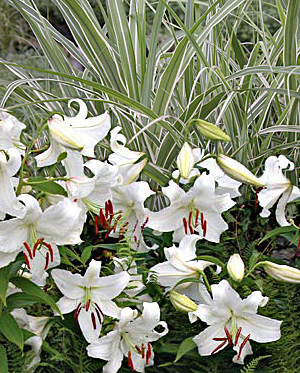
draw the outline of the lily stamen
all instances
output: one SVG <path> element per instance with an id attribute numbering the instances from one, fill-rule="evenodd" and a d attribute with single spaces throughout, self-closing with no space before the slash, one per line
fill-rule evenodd
<path id="1" fill-rule="evenodd" d="M 237 358 L 237 362 L 238 361 L 241 355 L 242 350 L 247 342 L 250 338 L 250 334 L 247 336 L 246 336 L 242 343 L 241 343 L 239 351 Z"/>
<path id="2" fill-rule="evenodd" d="M 237 345 L 238 341 L 239 338 L 241 333 L 242 327 L 239 327 L 237 330 L 235 338 L 234 344 Z"/>
<path id="3" fill-rule="evenodd" d="M 185 234 L 187 234 L 187 222 L 186 218 L 183 218 L 183 222 L 184 226 Z"/>
<path id="4" fill-rule="evenodd" d="M 227 327 L 226 326 L 225 324 L 224 329 L 227 339 L 229 347 L 231 346 L 231 337 Z"/>
<path id="5" fill-rule="evenodd" d="M 93 312 L 91 312 L 91 318 L 94 330 L 96 330 L 97 326 L 96 325 L 96 320 L 95 316 Z"/>
<path id="6" fill-rule="evenodd" d="M 23 251 L 23 256 L 28 269 L 30 270 L 31 269 L 29 261 L 27 256 Z"/>
<path id="7" fill-rule="evenodd" d="M 134 369 L 132 360 L 131 355 L 131 351 L 129 351 L 128 354 L 128 367 L 132 368 L 131 369 L 131 372 L 134 372 Z"/>
<path id="8" fill-rule="evenodd" d="M 212 351 L 211 354 L 212 356 L 214 354 L 226 344 L 227 340 L 227 337 L 225 340 Z"/>
<path id="9" fill-rule="evenodd" d="M 47 270 L 49 263 L 49 258 L 50 256 L 48 251 L 46 254 L 46 256 L 44 270 Z"/>
<path id="10" fill-rule="evenodd" d="M 97 237 L 99 233 L 98 226 L 98 216 L 95 216 L 94 224 L 95 234 Z"/>
<path id="11" fill-rule="evenodd" d="M 25 242 L 27 241 L 23 242 L 23 244 L 27 251 L 29 255 L 30 259 L 33 259 L 33 255 L 29 246 L 27 242 Z"/>
<path id="12" fill-rule="evenodd" d="M 149 363 L 149 362 L 151 355 L 152 351 L 150 342 L 148 342 L 147 345 L 146 360 L 146 365 L 150 364 Z"/>
<path id="13" fill-rule="evenodd" d="M 43 246 L 44 246 L 48 249 L 50 254 L 50 259 L 52 263 L 54 259 L 54 255 L 53 250 L 50 244 L 49 244 L 45 242 L 43 242 Z"/>

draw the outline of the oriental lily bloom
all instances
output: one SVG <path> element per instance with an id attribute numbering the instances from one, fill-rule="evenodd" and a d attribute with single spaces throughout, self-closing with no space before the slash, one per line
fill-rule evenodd
<path id="1" fill-rule="evenodd" d="M 110 132 L 110 143 L 113 153 L 109 155 L 108 159 L 111 164 L 117 166 L 119 171 L 123 178 L 123 185 L 127 185 L 135 181 L 146 164 L 148 160 L 145 158 L 139 161 L 139 159 L 146 155 L 144 154 L 146 153 L 133 151 L 127 148 L 125 145 L 127 141 L 125 136 L 119 133 L 122 129 L 119 125 Z"/>
<path id="2" fill-rule="evenodd" d="M 170 200 L 170 206 L 158 212 L 152 212 L 149 217 L 148 227 L 160 231 L 165 232 L 174 231 L 173 240 L 177 242 L 181 240 L 188 233 L 193 234 L 195 230 L 201 232 L 202 236 L 209 241 L 215 242 L 219 242 L 220 234 L 225 231 L 228 227 L 227 223 L 221 218 L 221 213 L 229 209 L 235 204 L 231 199 L 229 194 L 216 195 L 215 190 L 215 182 L 213 176 L 203 174 L 195 180 L 195 184 L 187 193 L 174 182 L 171 180 L 168 187 L 162 188 L 163 192 Z"/>
<path id="3" fill-rule="evenodd" d="M 233 198 L 237 197 L 241 195 L 238 189 L 242 184 L 241 182 L 237 181 L 226 175 L 218 165 L 216 160 L 213 158 L 209 158 L 204 161 L 199 163 L 199 166 L 206 168 L 209 172 L 209 174 L 213 176 L 218 185 L 216 189 L 216 194 L 221 195 L 227 193 L 229 193 L 231 198 Z"/>
<path id="4" fill-rule="evenodd" d="M 144 372 L 146 367 L 154 364 L 154 353 L 150 342 L 156 341 L 168 332 L 167 324 L 163 321 L 159 321 L 160 317 L 160 310 L 157 303 L 150 303 L 144 302 L 144 307 L 143 314 L 138 317 L 138 312 L 128 307 L 124 308 L 121 312 L 120 321 L 116 323 L 114 330 L 109 333 L 105 336 L 93 342 L 87 347 L 88 355 L 92 357 L 102 359 L 109 362 L 103 367 L 103 373 L 116 373 L 121 367 L 123 356 L 128 357 L 128 365 L 131 369 L 131 371 Z M 154 329 L 159 326 L 164 330 L 160 333 Z"/>
<path id="5" fill-rule="evenodd" d="M 17 197 L 24 205 L 25 214 L 20 218 L 14 218 L 10 220 L 0 222 L 0 268 L 5 266 L 14 261 L 19 252 L 23 251 L 24 258 L 28 268 L 37 277 L 43 277 L 45 269 L 48 269 L 51 263 L 59 262 L 59 258 L 55 258 L 55 254 L 59 254 L 54 245 L 77 244 L 81 242 L 80 236 L 86 217 L 76 203 L 65 197 L 58 203 L 49 207 L 44 211 L 42 211 L 36 199 L 30 195 L 21 195 Z M 41 261 L 36 268 L 31 267 L 37 262 Z M 33 248 L 40 238 L 40 244 Z M 36 250 L 42 250 L 37 254 Z"/>
<path id="6" fill-rule="evenodd" d="M 94 175 L 91 179 L 85 176 L 81 177 L 71 177 L 66 184 L 69 193 L 73 198 L 81 199 L 88 209 L 98 214 L 100 208 L 104 206 L 105 202 L 112 199 L 112 194 L 111 189 L 116 186 L 122 183 L 122 177 L 118 173 L 118 167 L 94 159 L 85 163 L 84 166 L 88 168 Z"/>
<path id="7" fill-rule="evenodd" d="M 14 317 L 20 327 L 35 335 L 30 337 L 25 340 L 24 344 L 32 347 L 32 351 L 26 351 L 27 359 L 29 355 L 29 362 L 27 365 L 27 370 L 32 368 L 41 361 L 40 355 L 43 341 L 46 337 L 50 328 L 49 317 L 36 317 L 28 315 L 26 311 L 22 308 L 18 308 L 11 311 L 12 316 Z"/>
<path id="8" fill-rule="evenodd" d="M 272 156 L 268 158 L 265 163 L 265 170 L 260 179 L 265 183 L 266 188 L 260 191 L 257 196 L 259 203 L 263 208 L 263 211 L 259 215 L 263 217 L 268 217 L 270 213 L 269 209 L 271 209 L 278 199 L 276 210 L 276 219 L 280 226 L 285 226 L 290 225 L 285 216 L 285 210 L 286 204 L 300 197 L 300 189 L 292 185 L 289 179 L 283 174 L 282 170 L 287 168 L 290 170 L 294 170 L 294 164 L 287 159 L 283 154 L 278 157 Z"/>
<path id="9" fill-rule="evenodd" d="M 20 154 L 24 155 L 25 151 L 25 147 L 20 141 L 20 137 L 22 130 L 26 128 L 25 124 L 21 123 L 18 119 L 4 111 L 5 110 L 0 110 L 0 149 L 7 150 L 11 148 L 16 148 Z"/>
<path id="10" fill-rule="evenodd" d="M 182 178 L 187 179 L 189 176 L 194 166 L 195 162 L 195 158 L 192 149 L 189 144 L 186 141 L 180 151 L 176 161 L 180 174 Z"/>
<path id="11" fill-rule="evenodd" d="M 13 185 L 12 176 L 17 173 L 21 165 L 21 156 L 18 150 L 13 148 L 9 148 L 6 152 L 0 150 L 0 191 L 1 189 L 0 198 L 0 220 L 4 219 L 6 213 L 15 216 L 20 217 L 25 214 L 23 206 L 19 201 L 16 196 Z"/>
<path id="12" fill-rule="evenodd" d="M 207 304 L 200 304 L 197 310 L 191 313 L 190 316 L 194 315 L 198 317 L 209 325 L 206 329 L 196 336 L 193 339 L 197 346 L 200 355 L 205 356 L 212 355 L 229 345 L 238 353 L 232 360 L 243 365 L 245 356 L 253 353 L 249 340 L 264 343 L 275 341 L 280 338 L 280 329 L 281 321 L 276 320 L 256 314 L 259 306 L 264 306 L 268 301 L 268 297 L 263 297 L 260 291 L 255 291 L 246 298 L 242 300 L 238 294 L 229 284 L 225 279 L 218 284 L 211 285 L 212 295 L 212 299 L 209 294 Z"/>
<path id="13" fill-rule="evenodd" d="M 148 218 L 150 211 L 144 207 L 144 203 L 147 198 L 155 193 L 150 188 L 147 182 L 143 181 L 138 181 L 125 186 L 119 186 L 112 189 L 112 202 L 114 210 L 121 212 L 122 216 L 120 220 L 120 225 L 124 226 L 126 223 L 128 235 L 132 235 L 133 239 L 132 245 L 134 249 L 141 251 L 149 250 L 145 243 L 142 236 L 142 232 L 148 222 Z"/>
<path id="14" fill-rule="evenodd" d="M 37 162 L 37 167 L 42 167 L 54 164 L 57 160 L 57 158 L 62 152 L 67 151 L 67 158 L 63 161 L 67 169 L 70 168 L 71 170 L 68 172 L 69 176 L 74 176 L 73 169 L 76 169 L 76 165 L 82 158 L 81 154 L 90 157 L 94 157 L 94 146 L 107 135 L 111 125 L 110 118 L 107 112 L 101 115 L 95 117 L 87 118 L 88 111 L 85 102 L 80 99 L 73 99 L 68 102 L 69 107 L 72 102 L 78 102 L 80 109 L 76 116 L 72 117 L 62 116 L 56 114 L 51 117 L 48 122 L 51 143 L 50 148 L 35 158 Z M 73 163 L 75 163 L 75 168 L 74 167 Z"/>
<path id="15" fill-rule="evenodd" d="M 157 275 L 157 281 L 163 286 L 167 287 L 167 290 L 171 290 L 180 280 L 191 278 L 195 278 L 202 279 L 202 274 L 206 267 L 215 265 L 214 263 L 202 260 L 196 260 L 196 242 L 203 237 L 194 234 L 185 236 L 181 241 L 178 247 L 174 246 L 164 249 L 165 254 L 167 261 L 157 264 L 149 270 Z M 203 303 L 207 294 L 203 289 L 205 287 L 202 281 L 200 282 L 186 282 L 176 286 L 176 291 L 177 291 L 186 295 L 192 299 Z M 218 265 L 216 273 L 220 273 L 221 269 Z"/>
<path id="16" fill-rule="evenodd" d="M 56 303 L 62 314 L 68 313 L 75 310 L 74 316 L 76 323 L 77 321 L 85 338 L 89 343 L 99 337 L 104 316 L 107 315 L 116 318 L 120 318 L 120 308 L 112 300 L 120 294 L 129 282 L 130 276 L 127 272 L 123 271 L 117 274 L 103 277 L 100 278 L 101 262 L 92 260 L 84 276 L 78 274 L 73 274 L 69 271 L 58 269 L 52 270 L 51 274 L 58 288 L 65 295 Z"/>

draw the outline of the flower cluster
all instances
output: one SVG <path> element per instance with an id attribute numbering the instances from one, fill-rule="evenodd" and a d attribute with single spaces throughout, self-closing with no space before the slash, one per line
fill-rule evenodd
<path id="1" fill-rule="evenodd" d="M 55 114 L 48 120 L 49 148 L 35 156 L 20 140 L 21 132 L 26 126 L 5 112 L 0 123 L 0 267 L 4 268 L 15 262 L 19 277 L 27 276 L 40 289 L 47 284 L 63 295 L 56 304 L 55 316 L 72 313 L 87 344 L 87 356 L 105 360 L 103 372 L 112 373 L 119 371 L 125 356 L 131 371 L 144 372 L 145 368 L 155 363 L 153 342 L 169 333 L 166 321 L 160 321 L 160 299 L 158 294 L 153 300 L 148 288 L 153 283 L 178 311 L 188 313 L 189 321 L 194 323 L 199 319 L 209 326 L 193 338 L 201 356 L 213 355 L 228 346 L 237 352 L 232 361 L 243 364 L 246 356 L 253 353 L 249 340 L 264 343 L 279 340 L 281 322 L 257 314 L 258 308 L 264 306 L 268 300 L 260 291 L 252 291 L 254 283 L 247 282 L 258 268 L 277 280 L 300 283 L 300 270 L 266 260 L 254 262 L 247 270 L 241 254 L 233 254 L 226 265 L 215 255 L 201 255 L 201 245 L 207 243 L 218 244 L 228 225 L 223 215 L 235 205 L 242 183 L 262 188 L 257 194 L 258 203 L 262 207 L 261 216 L 268 217 L 271 209 L 277 201 L 276 218 L 280 226 L 290 225 L 285 210 L 287 204 L 300 196 L 300 192 L 283 173 L 284 168 L 293 169 L 294 165 L 284 155 L 268 157 L 261 177 L 254 176 L 244 165 L 225 155 L 213 155 L 184 143 L 175 162 L 178 168 L 173 172 L 168 184 L 159 191 L 161 203 L 154 211 L 153 207 L 157 194 L 145 177 L 138 179 L 147 163 L 146 153 L 129 149 L 121 127 L 111 128 L 111 120 L 108 112 L 95 117 L 88 117 L 88 108 L 82 99 L 69 100 L 79 105 L 79 112 L 73 117 Z M 42 342 L 50 329 L 49 318 L 29 316 L 24 309 L 13 309 L 11 314 L 18 324 L 35 335 L 25 341 L 36 350 L 30 368 L 39 362 Z M 202 121 L 199 131 L 209 138 L 228 141 L 229 137 L 210 123 Z M 100 141 L 111 152 L 101 160 L 95 158 L 95 147 Z M 42 176 L 33 178 L 29 171 L 34 161 Z M 81 251 L 91 225 L 93 227 L 90 239 L 92 245 Z M 249 295 L 243 300 L 236 290 L 242 289 L 239 284 L 245 284 Z M 163 238 L 168 233 L 172 233 L 172 245 L 165 246 Z M 28 172 L 23 169 L 29 156 L 32 162 Z M 56 167 L 61 162 L 59 173 Z"/>

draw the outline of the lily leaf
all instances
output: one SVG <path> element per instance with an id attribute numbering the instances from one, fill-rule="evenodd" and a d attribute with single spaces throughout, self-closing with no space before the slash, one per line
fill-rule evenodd
<path id="1" fill-rule="evenodd" d="M 186 338 L 180 345 L 178 349 L 176 357 L 174 361 L 174 363 L 176 362 L 183 356 L 188 352 L 196 348 L 196 345 L 194 341 L 193 342 L 193 337 L 188 337 L 190 338 Z"/>
<path id="2" fill-rule="evenodd" d="M 14 318 L 11 314 L 7 312 L 3 312 L 0 317 L 0 329 L 2 334 L 11 342 L 15 344 L 22 350 L 23 348 L 24 343 L 23 334 L 19 326 Z"/>

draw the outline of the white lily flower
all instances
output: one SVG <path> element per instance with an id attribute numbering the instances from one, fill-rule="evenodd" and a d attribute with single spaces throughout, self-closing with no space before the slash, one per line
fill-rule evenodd
<path id="1" fill-rule="evenodd" d="M 56 114 L 49 119 L 48 124 L 51 144 L 48 150 L 39 155 L 35 158 L 37 162 L 37 167 L 44 167 L 53 164 L 57 161 L 57 158 L 62 152 L 67 151 L 67 157 L 64 161 L 68 168 L 70 162 L 71 166 L 71 169 L 73 169 L 72 165 L 76 160 L 71 159 L 77 155 L 77 161 L 83 155 L 90 157 L 94 157 L 94 146 L 107 135 L 111 125 L 110 118 L 107 112 L 99 116 L 87 118 L 88 112 L 85 102 L 80 99 L 73 99 L 68 102 L 68 107 L 73 102 L 77 102 L 80 107 L 79 111 L 76 116 L 72 117 L 62 116 Z M 68 174 L 70 176 L 75 176 L 71 170 Z"/>
<path id="2" fill-rule="evenodd" d="M 200 304 L 197 310 L 192 313 L 198 317 L 209 325 L 206 329 L 192 339 L 197 345 L 200 356 L 207 356 L 212 355 L 229 345 L 238 353 L 232 360 L 243 365 L 245 356 L 252 353 L 251 346 L 249 340 L 264 343 L 275 341 L 279 339 L 281 335 L 280 330 L 281 321 L 276 320 L 256 314 L 259 306 L 264 306 L 268 301 L 268 297 L 263 297 L 260 291 L 255 291 L 246 298 L 242 300 L 239 295 L 229 284 L 225 279 L 218 284 L 211 285 L 212 295 L 212 299 L 208 294 L 208 300 L 207 304 Z"/>
<path id="3" fill-rule="evenodd" d="M 40 355 L 43 341 L 46 337 L 50 328 L 49 317 L 36 317 L 28 315 L 26 311 L 22 308 L 18 308 L 11 311 L 12 316 L 14 317 L 21 329 L 22 328 L 36 335 L 30 337 L 25 340 L 25 345 L 31 346 L 33 354 L 31 352 L 27 352 L 26 355 L 30 355 L 30 362 L 27 366 L 28 371 L 41 361 Z"/>
<path id="4" fill-rule="evenodd" d="M 59 262 L 59 254 L 55 245 L 73 244 L 77 244 L 81 242 L 80 236 L 86 217 L 76 203 L 71 201 L 67 197 L 57 204 L 48 207 L 43 213 L 36 199 L 30 195 L 21 195 L 17 198 L 24 204 L 25 215 L 21 218 L 16 218 L 9 220 L 0 222 L 0 268 L 5 266 L 14 261 L 19 252 L 23 251 L 26 264 L 29 270 L 34 276 L 33 281 L 43 281 L 47 275 L 44 271 L 52 267 Z M 39 238 L 41 243 L 34 248 Z"/>
<path id="5" fill-rule="evenodd" d="M 267 261 L 265 261 L 261 263 L 263 266 L 268 275 L 277 280 L 292 283 L 300 283 L 300 270 L 296 268 L 286 265 L 281 265 L 273 262 Z"/>
<path id="6" fill-rule="evenodd" d="M 162 188 L 163 192 L 170 200 L 170 206 L 158 212 L 150 212 L 148 227 L 153 229 L 164 232 L 174 231 L 173 240 L 176 242 L 180 241 L 188 233 L 192 234 L 196 231 L 200 232 L 203 237 L 209 241 L 214 242 L 219 242 L 220 234 L 225 231 L 228 227 L 227 223 L 221 218 L 221 213 L 232 207 L 235 203 L 231 199 L 229 194 L 216 195 L 215 190 L 215 182 L 213 176 L 204 174 L 197 178 L 192 188 L 187 193 L 171 180 L 168 187 Z"/>
<path id="7" fill-rule="evenodd" d="M 87 348 L 88 355 L 92 357 L 102 359 L 109 362 L 103 367 L 103 373 L 116 373 L 121 367 L 124 355 L 128 358 L 128 365 L 132 371 L 144 372 L 146 367 L 154 364 L 154 353 L 150 342 L 156 341 L 168 332 L 167 324 L 163 321 L 159 321 L 160 317 L 160 310 L 157 303 L 144 303 L 143 314 L 138 317 L 137 311 L 127 307 L 121 310 L 121 314 L 120 321 L 116 323 L 114 330 L 109 333 L 105 336 L 93 342 Z M 162 332 L 158 332 L 154 329 L 159 326 L 164 329 Z"/>
<path id="8" fill-rule="evenodd" d="M 215 264 L 211 262 L 202 260 L 196 260 L 196 242 L 203 237 L 194 234 L 185 236 L 181 241 L 178 247 L 174 246 L 164 249 L 165 254 L 167 261 L 156 265 L 150 269 L 150 279 L 151 277 L 151 272 L 155 272 L 157 276 L 157 280 L 161 285 L 166 287 L 166 290 L 171 290 L 179 281 L 190 278 L 195 278 L 202 279 L 201 273 L 209 266 L 214 266 Z M 203 292 L 204 285 L 202 281 L 200 282 L 186 282 L 181 284 L 176 287 L 176 291 L 177 291 L 186 295 L 192 299 L 201 302 L 205 302 L 206 292 Z M 221 269 L 218 265 L 215 273 L 220 273 Z"/>
<path id="9" fill-rule="evenodd" d="M 5 110 L 0 110 L 0 149 L 5 150 L 12 148 L 16 148 L 22 156 L 25 152 L 25 146 L 20 141 L 20 137 L 22 130 L 26 128 L 25 124 L 21 123 L 18 119 L 4 111 Z"/>
<path id="10" fill-rule="evenodd" d="M 150 188 L 147 182 L 143 181 L 138 181 L 125 186 L 119 186 L 112 189 L 112 202 L 114 211 L 121 211 L 122 217 L 120 220 L 120 225 L 124 226 L 125 223 L 127 227 L 128 236 L 133 238 L 132 247 L 141 252 L 151 248 L 147 247 L 143 239 L 142 232 L 148 222 L 148 218 L 150 211 L 144 207 L 144 203 L 147 198 L 155 193 Z"/>
<path id="11" fill-rule="evenodd" d="M 285 216 L 285 210 L 286 204 L 300 197 L 300 189 L 292 185 L 289 179 L 282 172 L 283 169 L 294 170 L 294 164 L 287 159 L 284 155 L 280 155 L 279 157 L 271 156 L 265 161 L 265 170 L 261 178 L 261 179 L 267 187 L 260 191 L 257 196 L 259 203 L 263 208 L 263 211 L 259 215 L 263 217 L 268 217 L 270 213 L 269 209 L 273 207 L 278 199 L 276 210 L 276 219 L 280 226 L 286 226 L 290 225 Z"/>
<path id="12" fill-rule="evenodd" d="M 51 274 L 58 288 L 65 295 L 56 303 L 62 314 L 68 313 L 75 310 L 74 316 L 76 323 L 77 321 L 85 338 L 89 343 L 98 338 L 101 330 L 104 314 L 119 319 L 121 310 L 112 300 L 120 294 L 127 285 L 130 279 L 129 273 L 123 271 L 120 273 L 100 278 L 101 262 L 92 259 L 84 276 L 78 274 L 73 274 L 69 271 L 58 269 L 53 269 Z"/>
<path id="13" fill-rule="evenodd" d="M 25 212 L 23 206 L 19 201 L 16 196 L 14 189 L 13 177 L 18 171 L 21 165 L 21 156 L 18 150 L 14 148 L 10 148 L 5 152 L 0 150 L 0 191 L 1 189 L 0 198 L 0 220 L 4 219 L 5 215 L 8 214 L 19 217 L 23 216 Z"/>
<path id="14" fill-rule="evenodd" d="M 129 298 L 123 298 L 122 301 L 126 301 L 130 300 L 132 302 L 137 303 L 138 308 L 142 302 L 151 302 L 152 298 L 147 294 L 138 295 L 147 288 L 142 281 L 142 275 L 138 273 L 136 264 L 134 260 L 130 257 L 118 258 L 114 257 L 113 260 L 115 267 L 115 273 L 119 273 L 122 271 L 127 271 L 130 276 L 130 281 L 127 288 L 123 291 Z"/>
<path id="15" fill-rule="evenodd" d="M 113 153 L 109 155 L 108 161 L 113 165 L 118 166 L 119 172 L 123 178 L 123 185 L 127 185 L 135 181 L 146 164 L 148 160 L 145 158 L 138 162 L 138 161 L 146 153 L 133 151 L 129 149 L 125 146 L 127 141 L 125 136 L 119 133 L 122 129 L 122 127 L 118 126 L 111 130 L 110 135 L 110 143 Z"/>
<path id="16" fill-rule="evenodd" d="M 218 185 L 216 189 L 216 193 L 217 195 L 221 195 L 227 193 L 229 193 L 231 198 L 233 198 L 237 197 L 241 195 L 238 189 L 242 184 L 242 183 L 233 179 L 224 173 L 220 167 L 218 166 L 217 161 L 213 158 L 209 158 L 204 161 L 199 163 L 199 167 L 200 166 L 209 170 L 209 174 L 213 176 Z"/>
<path id="17" fill-rule="evenodd" d="M 105 205 L 105 202 L 112 199 L 112 194 L 111 189 L 116 186 L 122 183 L 122 177 L 118 173 L 118 167 L 110 165 L 110 164 L 93 159 L 85 163 L 84 166 L 91 170 L 94 175 L 91 179 L 86 176 L 79 177 L 77 176 L 70 178 L 66 184 L 69 193 L 73 198 L 81 199 L 88 209 L 97 214 L 99 213 L 99 209 Z"/>

